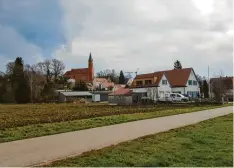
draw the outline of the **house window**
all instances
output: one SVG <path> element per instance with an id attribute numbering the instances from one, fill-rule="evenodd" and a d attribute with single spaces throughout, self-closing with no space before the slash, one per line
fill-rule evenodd
<path id="1" fill-rule="evenodd" d="M 167 80 L 162 80 L 162 84 L 164 85 L 167 85 Z"/>
<path id="2" fill-rule="evenodd" d="M 141 81 L 136 81 L 136 85 L 138 86 L 142 86 L 143 82 Z"/>
<path id="3" fill-rule="evenodd" d="M 145 85 L 147 85 L 152 84 L 152 80 L 145 80 Z"/>
<path id="4" fill-rule="evenodd" d="M 192 80 L 189 80 L 188 83 L 190 85 L 192 85 Z"/>
<path id="5" fill-rule="evenodd" d="M 193 85 L 197 85 L 197 81 L 193 81 Z"/>
<path id="6" fill-rule="evenodd" d="M 195 98 L 198 97 L 199 92 L 195 91 L 188 91 L 187 93 L 191 98 Z"/>

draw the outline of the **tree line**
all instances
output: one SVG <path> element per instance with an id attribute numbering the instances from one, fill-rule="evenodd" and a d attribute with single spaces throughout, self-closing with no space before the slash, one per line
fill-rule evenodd
<path id="1" fill-rule="evenodd" d="M 48 102 L 55 99 L 55 90 L 59 89 L 63 89 L 69 85 L 68 79 L 63 75 L 65 69 L 65 65 L 62 61 L 55 59 L 47 59 L 43 61 L 33 65 L 25 64 L 21 57 L 17 57 L 14 62 L 7 63 L 5 72 L 0 72 L 0 103 L 29 103 L 44 102 Z M 107 69 L 101 71 L 96 74 L 96 77 L 101 78 L 105 78 L 117 84 L 126 84 L 128 80 L 132 76 L 125 76 L 123 71 L 121 70 L 119 74 L 113 69 L 111 70 Z M 204 95 L 204 98 L 209 98 L 209 86 L 206 78 L 196 75 L 198 79 L 201 94 Z M 76 83 L 71 89 L 75 91 L 84 91 L 88 90 L 87 83 L 83 82 L 76 81 Z M 182 64 L 177 60 L 174 64 L 174 69 L 182 69 Z M 216 88 L 222 88 L 223 84 L 213 88 L 212 91 Z M 216 94 L 220 96 L 220 93 Z"/>
<path id="2" fill-rule="evenodd" d="M 48 59 L 33 65 L 28 64 L 24 65 L 24 61 L 21 57 L 17 57 L 15 61 L 7 63 L 6 68 L 6 72 L 0 72 L 0 103 L 16 103 L 45 102 L 53 99 L 54 95 L 54 89 L 63 89 L 67 79 L 63 78 L 63 74 L 65 67 L 64 63 L 62 61 L 55 59 L 50 60 Z"/>
<path id="3" fill-rule="evenodd" d="M 129 78 L 130 80 L 131 76 L 125 76 L 122 70 L 121 70 L 119 74 L 118 75 L 114 69 L 110 70 L 108 69 L 104 69 L 106 70 L 103 70 L 97 73 L 96 76 L 99 78 L 104 78 L 108 79 L 116 84 L 126 84 Z"/>

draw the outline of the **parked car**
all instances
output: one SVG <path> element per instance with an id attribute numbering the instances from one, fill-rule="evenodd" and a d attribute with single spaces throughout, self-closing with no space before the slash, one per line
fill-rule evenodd
<path id="1" fill-rule="evenodd" d="M 190 96 L 187 94 L 182 94 L 183 96 L 188 97 Z"/>
<path id="2" fill-rule="evenodd" d="M 176 101 L 183 102 L 189 101 L 189 98 L 184 96 L 184 95 L 177 93 L 171 93 L 170 96 L 172 99 L 172 101 Z"/>
<path id="3" fill-rule="evenodd" d="M 188 97 L 189 100 L 191 100 L 191 96 L 187 94 L 182 94 L 183 96 Z"/>
<path id="4" fill-rule="evenodd" d="M 170 94 L 166 94 L 164 97 L 160 97 L 157 99 L 161 102 L 172 102 L 173 101 L 171 97 L 170 98 Z"/>

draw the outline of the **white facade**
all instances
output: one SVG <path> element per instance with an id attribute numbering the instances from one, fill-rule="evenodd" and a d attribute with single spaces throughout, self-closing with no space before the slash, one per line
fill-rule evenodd
<path id="1" fill-rule="evenodd" d="M 132 92 L 139 93 L 147 93 L 147 97 L 148 97 L 152 100 L 158 101 L 157 100 L 160 98 L 164 98 L 170 94 L 171 92 L 171 88 L 169 83 L 165 75 L 163 75 L 161 81 L 159 83 L 158 87 L 151 87 L 141 88 L 137 88 L 131 89 L 134 91 Z"/>
<path id="2" fill-rule="evenodd" d="M 191 72 L 188 79 L 186 83 L 186 87 L 178 87 L 172 88 L 171 92 L 172 91 L 174 93 L 188 94 L 189 96 L 193 97 L 197 97 L 197 93 L 198 94 L 200 95 L 200 91 L 199 84 L 195 75 L 193 71 L 191 71 Z"/>
<path id="3" fill-rule="evenodd" d="M 186 94 L 186 90 L 184 89 L 187 87 L 176 87 L 171 89 L 173 94 L 174 93 Z"/>
<path id="4" fill-rule="evenodd" d="M 157 100 L 158 88 L 156 87 L 148 87 L 144 88 L 136 88 L 130 89 L 134 92 L 132 93 L 137 93 L 141 95 L 143 97 L 147 96 L 148 97 L 152 100 Z"/>
<path id="5" fill-rule="evenodd" d="M 173 87 L 173 89 L 164 73 L 162 77 L 162 78 L 158 85 L 158 87 L 154 87 L 138 88 L 131 89 L 136 93 L 147 93 L 147 97 L 148 97 L 152 100 L 164 99 L 164 98 L 169 96 L 171 92 L 172 93 L 176 93 L 187 94 L 192 97 L 197 97 L 198 93 L 200 96 L 200 91 L 199 84 L 197 80 L 196 76 L 193 70 L 192 70 L 186 83 L 186 87 Z"/>
<path id="6" fill-rule="evenodd" d="M 100 94 L 92 94 L 92 101 L 95 102 L 99 102 L 100 100 Z"/>
<path id="7" fill-rule="evenodd" d="M 164 98 L 168 96 L 169 96 L 169 95 L 171 92 L 171 88 L 169 83 L 168 80 L 165 75 L 163 75 L 161 81 L 159 82 L 158 93 L 158 98 Z"/>

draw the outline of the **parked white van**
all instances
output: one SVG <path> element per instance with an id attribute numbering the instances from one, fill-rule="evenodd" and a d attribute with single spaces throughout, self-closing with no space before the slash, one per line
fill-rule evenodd
<path id="1" fill-rule="evenodd" d="M 172 100 L 172 101 L 176 101 L 185 102 L 189 101 L 189 98 L 184 96 L 184 95 L 177 93 L 172 93 L 171 92 L 170 97 Z"/>

